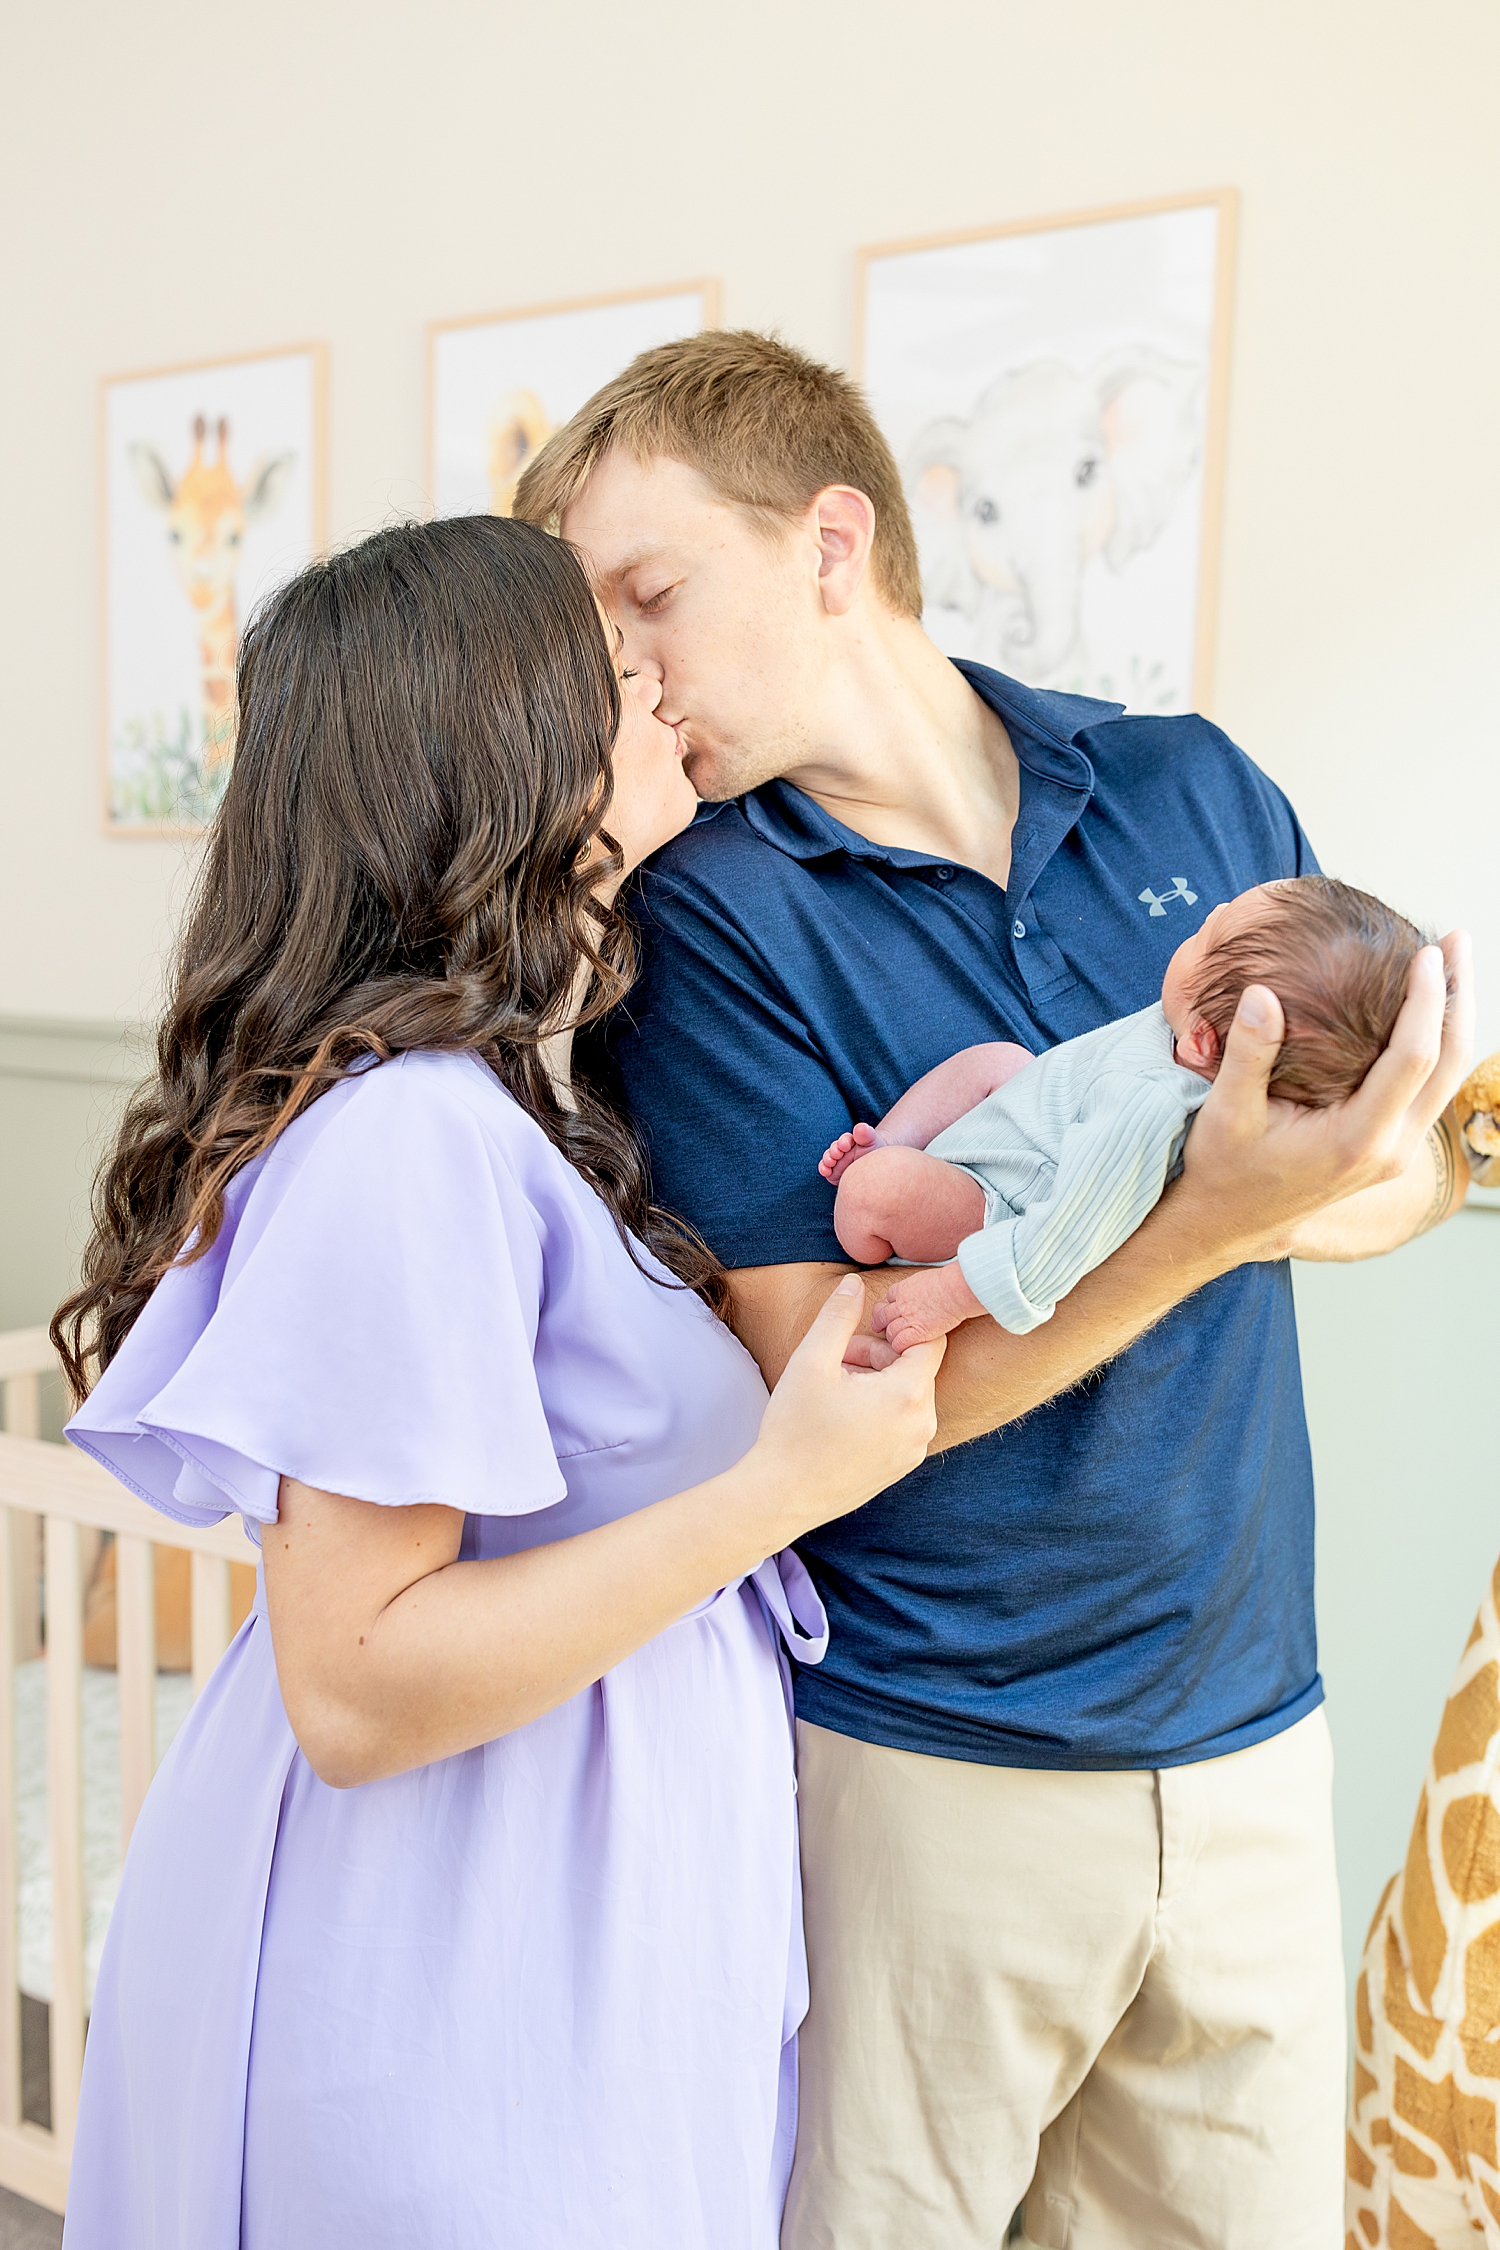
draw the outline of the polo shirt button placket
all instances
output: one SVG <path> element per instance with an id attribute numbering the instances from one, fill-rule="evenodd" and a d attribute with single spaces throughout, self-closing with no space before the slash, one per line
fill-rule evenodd
<path id="1" fill-rule="evenodd" d="M 1018 918 L 1012 924 L 1012 935 L 1015 940 L 1023 940 L 1027 934 L 1027 928 L 1025 922 Z"/>

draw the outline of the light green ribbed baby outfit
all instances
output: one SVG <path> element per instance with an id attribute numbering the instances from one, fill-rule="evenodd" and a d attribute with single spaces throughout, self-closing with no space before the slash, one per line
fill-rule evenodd
<path id="1" fill-rule="evenodd" d="M 1057 1301 L 1104 1260 L 1140 1225 L 1178 1169 L 1189 1120 L 1210 1091 L 1209 1082 L 1174 1062 L 1174 1036 L 1159 1003 L 1049 1050 L 928 1144 L 928 1152 L 970 1173 L 986 1191 L 985 1229 L 963 1240 L 957 1257 L 968 1284 L 1000 1326 L 1024 1334 L 1052 1316 Z"/>

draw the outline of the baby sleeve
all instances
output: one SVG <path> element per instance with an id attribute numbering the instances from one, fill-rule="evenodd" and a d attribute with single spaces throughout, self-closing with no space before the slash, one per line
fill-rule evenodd
<path id="1" fill-rule="evenodd" d="M 149 1503 L 182 1522 L 210 1523 L 237 1509 L 250 1527 L 276 1520 L 279 1477 L 386 1506 L 434 1502 L 478 1514 L 526 1514 L 565 1496 L 533 1361 L 545 1283 L 542 1227 L 510 1160 L 538 1132 L 475 1061 L 415 1054 L 361 1073 L 313 1104 L 263 1159 L 233 1182 L 224 1229 L 205 1258 L 169 1269 L 67 1434 Z"/>
<path id="2" fill-rule="evenodd" d="M 1117 1249 L 1140 1224 L 1159 1199 L 1186 1136 L 1189 1109 L 1198 1105 L 1177 1086 L 1161 1079 L 1105 1075 L 1092 1087 L 1077 1120 L 1064 1133 L 1051 1186 L 1020 1215 L 989 1226 L 960 1243 L 957 1260 L 971 1289 L 999 1325 L 1016 1334 L 1025 1334 L 1051 1317 L 1058 1300 Z"/>

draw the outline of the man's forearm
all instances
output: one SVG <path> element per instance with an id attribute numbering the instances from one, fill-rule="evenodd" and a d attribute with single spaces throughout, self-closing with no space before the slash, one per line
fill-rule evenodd
<path id="1" fill-rule="evenodd" d="M 1220 1247 L 1205 1252 L 1206 1228 L 1190 1194 L 1174 1187 L 1127 1242 L 1060 1302 L 1051 1320 L 1025 1336 L 1011 1335 L 988 1319 L 967 1321 L 952 1333 L 937 1388 L 939 1427 L 931 1449 L 938 1452 L 1013 1421 L 1073 1385 L 1119 1353 L 1181 1301 L 1237 1261 Z M 735 1328 L 772 1385 L 845 1266 L 812 1263 L 740 1270 L 730 1275 L 736 1305 Z M 865 1275 L 869 1305 L 884 1297 L 893 1273 L 883 1267 Z"/>
<path id="2" fill-rule="evenodd" d="M 1407 1171 L 1399 1179 L 1346 1198 L 1301 1222 L 1287 1239 L 1287 1254 L 1305 1262 L 1351 1262 L 1382 1255 L 1439 1226 L 1463 1204 L 1471 1176 L 1451 1106 L 1429 1131 Z"/>
<path id="3" fill-rule="evenodd" d="M 1443 946 L 1420 952 L 1390 1043 L 1351 1100 L 1322 1111 L 1269 1101 L 1267 1091 L 1285 1030 L 1280 1005 L 1269 989 L 1252 986 L 1242 995 L 1216 1080 L 1187 1140 L 1183 1174 L 1133 1236 L 1059 1304 L 1052 1320 L 1023 1338 L 1005 1334 L 989 1321 L 964 1322 L 951 1339 L 938 1383 L 939 1426 L 934 1451 L 963 1442 L 1018 1418 L 1116 1356 L 1179 1302 L 1239 1263 L 1287 1257 L 1315 1214 L 1420 1178 L 1423 1140 L 1443 1125 L 1427 1159 L 1428 1196 L 1413 1215 L 1407 1205 L 1408 1232 L 1439 1221 L 1461 1198 L 1466 1173 L 1451 1126 L 1451 1104 L 1468 1068 L 1473 1038 L 1468 938 L 1453 932 Z M 732 1275 L 736 1329 L 772 1384 L 844 1266 L 808 1262 L 742 1270 Z M 888 1286 L 888 1272 L 866 1276 L 867 1293 L 878 1298 Z"/>
<path id="4" fill-rule="evenodd" d="M 1050 1320 L 1023 1336 L 1009 1334 L 990 1319 L 967 1321 L 952 1333 L 938 1383 L 939 1428 L 931 1450 L 940 1451 L 1015 1420 L 1064 1391 L 1118 1355 L 1182 1301 L 1238 1262 L 1220 1249 L 1204 1250 L 1205 1230 L 1189 1196 L 1173 1188 L 1126 1243 L 1059 1302 Z"/>

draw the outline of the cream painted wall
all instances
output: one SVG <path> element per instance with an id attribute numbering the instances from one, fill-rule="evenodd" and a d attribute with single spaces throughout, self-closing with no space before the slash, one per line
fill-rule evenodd
<path id="1" fill-rule="evenodd" d="M 923 0 L 664 1 L 633 14 L 595 0 L 540 4 L 151 0 L 129 10 L 55 0 L 5 13 L 0 208 L 8 214 L 0 417 L 8 442 L 0 584 L 0 888 L 0 1191 L 8 1320 L 46 1316 L 66 1226 L 77 1230 L 86 1157 L 60 1142 L 98 1127 L 115 1095 L 91 1031 L 51 1092 L 22 1018 L 131 1020 L 148 1011 L 192 859 L 181 845 L 103 839 L 97 824 L 97 378 L 101 373 L 319 336 L 331 343 L 332 530 L 341 539 L 422 507 L 423 324 L 427 319 L 711 272 L 722 277 L 727 321 L 771 325 L 836 361 L 849 355 L 856 244 L 1229 182 L 1243 191 L 1216 715 L 1291 792 L 1326 862 L 1440 924 L 1467 920 L 1479 941 L 1485 1043 L 1500 1044 L 1500 902 L 1491 866 L 1500 700 L 1492 685 L 1500 506 L 1500 293 L 1493 283 L 1500 222 L 1500 17 L 1491 0 L 1131 0 Z M 1469 1215 L 1397 1261 L 1299 1276 L 1322 1525 L 1320 1612 L 1341 1772 L 1339 1825 L 1352 1939 L 1397 1860 L 1441 1695 L 1500 1534 L 1491 1488 L 1468 1465 L 1492 1457 L 1488 1332 L 1500 1219 Z"/>
<path id="2" fill-rule="evenodd" d="M 187 867 L 180 845 L 106 840 L 97 832 L 97 376 L 102 372 L 322 335 L 332 344 L 332 528 L 340 539 L 422 506 L 423 323 L 426 318 L 708 272 L 722 275 L 728 321 L 769 325 L 839 361 L 850 352 L 852 250 L 858 242 L 1227 182 L 1243 190 L 1217 715 L 1292 792 L 1327 861 L 1440 921 L 1470 920 L 1487 967 L 1489 1039 L 1500 1039 L 1500 913 L 1487 877 L 1488 823 L 1467 811 L 1493 787 L 1500 706 L 1488 680 L 1500 504 L 1500 295 L 1491 284 L 1500 197 L 1500 21 L 1491 0 L 1452 0 L 1418 11 L 1388 0 L 1071 0 L 1057 8 L 990 0 L 763 0 L 751 10 L 672 0 L 633 15 L 595 1 L 262 1 L 252 10 L 165 0 L 128 10 L 57 0 L 9 13 L 0 204 L 12 217 L 0 376 L 10 535 L 0 548 L 0 803 L 0 1012 L 129 1018 L 148 1006 Z"/>

